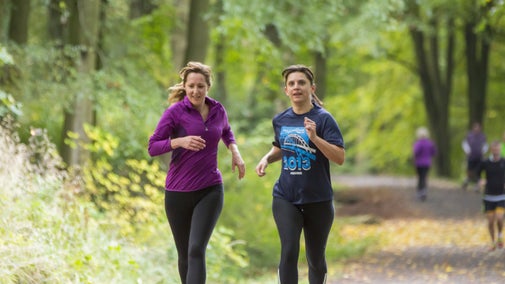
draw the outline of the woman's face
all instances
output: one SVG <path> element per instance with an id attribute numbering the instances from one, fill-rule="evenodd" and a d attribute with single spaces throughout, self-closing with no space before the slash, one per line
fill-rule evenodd
<path id="1" fill-rule="evenodd" d="M 285 86 L 285 93 L 290 99 L 292 103 L 302 104 L 303 103 L 310 102 L 311 98 L 311 94 L 315 91 L 315 86 L 311 84 L 309 80 L 306 75 L 302 72 L 292 72 L 287 76 Z"/>
<path id="2" fill-rule="evenodd" d="M 209 87 L 207 84 L 204 74 L 192 72 L 187 75 L 186 81 L 184 87 L 187 96 L 192 105 L 196 108 L 200 107 L 204 104 L 205 100 Z"/>

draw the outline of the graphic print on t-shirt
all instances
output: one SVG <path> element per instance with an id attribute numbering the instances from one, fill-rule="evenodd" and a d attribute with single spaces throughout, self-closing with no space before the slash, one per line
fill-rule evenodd
<path id="1" fill-rule="evenodd" d="M 302 175 L 304 171 L 310 170 L 311 166 L 311 160 L 316 160 L 316 149 L 309 147 L 309 138 L 304 127 L 282 127 L 280 133 L 279 140 L 281 145 L 281 149 L 293 154 L 287 154 L 283 155 L 283 170 L 290 171 L 290 175 Z"/>

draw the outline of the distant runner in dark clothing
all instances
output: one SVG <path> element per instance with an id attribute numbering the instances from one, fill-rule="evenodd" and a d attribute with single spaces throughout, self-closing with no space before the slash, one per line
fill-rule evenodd
<path id="1" fill-rule="evenodd" d="M 485 182 L 485 187 L 483 199 L 484 209 L 488 222 L 488 228 L 491 238 L 492 243 L 491 250 L 503 247 L 503 240 L 502 236 L 504 212 L 505 212 L 505 159 L 501 155 L 501 147 L 499 141 L 494 141 L 491 145 L 491 156 L 480 163 L 477 173 L 479 178 L 484 171 L 486 177 L 485 180 L 480 180 L 483 185 Z"/>
<path id="2" fill-rule="evenodd" d="M 466 155 L 467 162 L 467 166 L 466 177 L 463 183 L 463 189 L 465 190 L 470 183 L 477 182 L 478 177 L 476 176 L 476 172 L 482 159 L 484 154 L 487 152 L 488 148 L 487 139 L 485 135 L 482 131 L 480 123 L 474 123 L 471 130 L 462 142 L 462 147 Z M 475 191 L 478 191 L 478 184 L 475 185 Z"/>

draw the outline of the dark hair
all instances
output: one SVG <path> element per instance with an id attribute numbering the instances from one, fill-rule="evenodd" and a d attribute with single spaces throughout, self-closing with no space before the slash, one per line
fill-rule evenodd
<path id="1" fill-rule="evenodd" d="M 291 65 L 287 67 L 282 71 L 282 75 L 284 79 L 284 82 L 286 82 L 289 75 L 294 72 L 299 72 L 304 73 L 309 81 L 310 81 L 311 85 L 314 85 L 314 75 L 310 68 L 304 65 L 298 64 L 296 65 Z"/>
<path id="2" fill-rule="evenodd" d="M 291 65 L 283 69 L 282 73 L 281 73 L 284 79 L 284 83 L 286 83 L 289 75 L 294 72 L 300 72 L 304 74 L 305 74 L 311 85 L 315 85 L 315 80 L 314 75 L 311 69 L 308 67 L 304 65 L 300 64 L 294 64 L 296 65 Z M 323 105 L 323 102 L 319 99 L 315 93 L 312 93 L 312 100 L 316 103 L 321 106 Z"/>
<path id="3" fill-rule="evenodd" d="M 207 65 L 203 64 L 199 62 L 195 62 L 191 61 L 192 62 L 188 62 L 186 66 L 182 68 L 179 72 L 180 77 L 182 81 L 169 88 L 169 103 L 177 102 L 182 100 L 186 94 L 184 87 L 184 85 L 186 82 L 187 78 L 190 73 L 198 73 L 202 74 L 205 78 L 206 82 L 209 87 L 212 85 L 211 72 L 211 67 Z"/>

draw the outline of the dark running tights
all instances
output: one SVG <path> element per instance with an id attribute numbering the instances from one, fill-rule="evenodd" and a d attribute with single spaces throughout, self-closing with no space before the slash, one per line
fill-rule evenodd
<path id="1" fill-rule="evenodd" d="M 416 167 L 418 179 L 417 189 L 418 191 L 425 190 L 426 190 L 427 186 L 427 178 L 429 170 L 429 167 L 425 167 L 420 166 Z"/>
<path id="2" fill-rule="evenodd" d="M 178 254 L 178 268 L 182 284 L 194 284 L 205 283 L 206 279 L 206 274 L 205 251 L 215 225 L 223 207 L 223 185 L 221 184 L 193 192 L 183 192 L 165 191 L 165 209 L 167 218 L 171 228 Z"/>
<path id="3" fill-rule="evenodd" d="M 334 210 L 332 201 L 322 202 L 300 205 L 295 205 L 285 200 L 278 198 L 274 198 L 272 206 L 274 218 L 279 233 L 281 244 L 281 257 L 279 267 L 279 279 L 281 284 L 293 284 L 298 283 L 298 273 L 297 264 L 299 255 L 301 232 L 303 228 L 305 241 L 306 255 L 309 271 L 309 284 L 320 284 L 325 283 L 327 268 L 325 257 L 325 250 L 328 237 L 334 218 Z"/>

